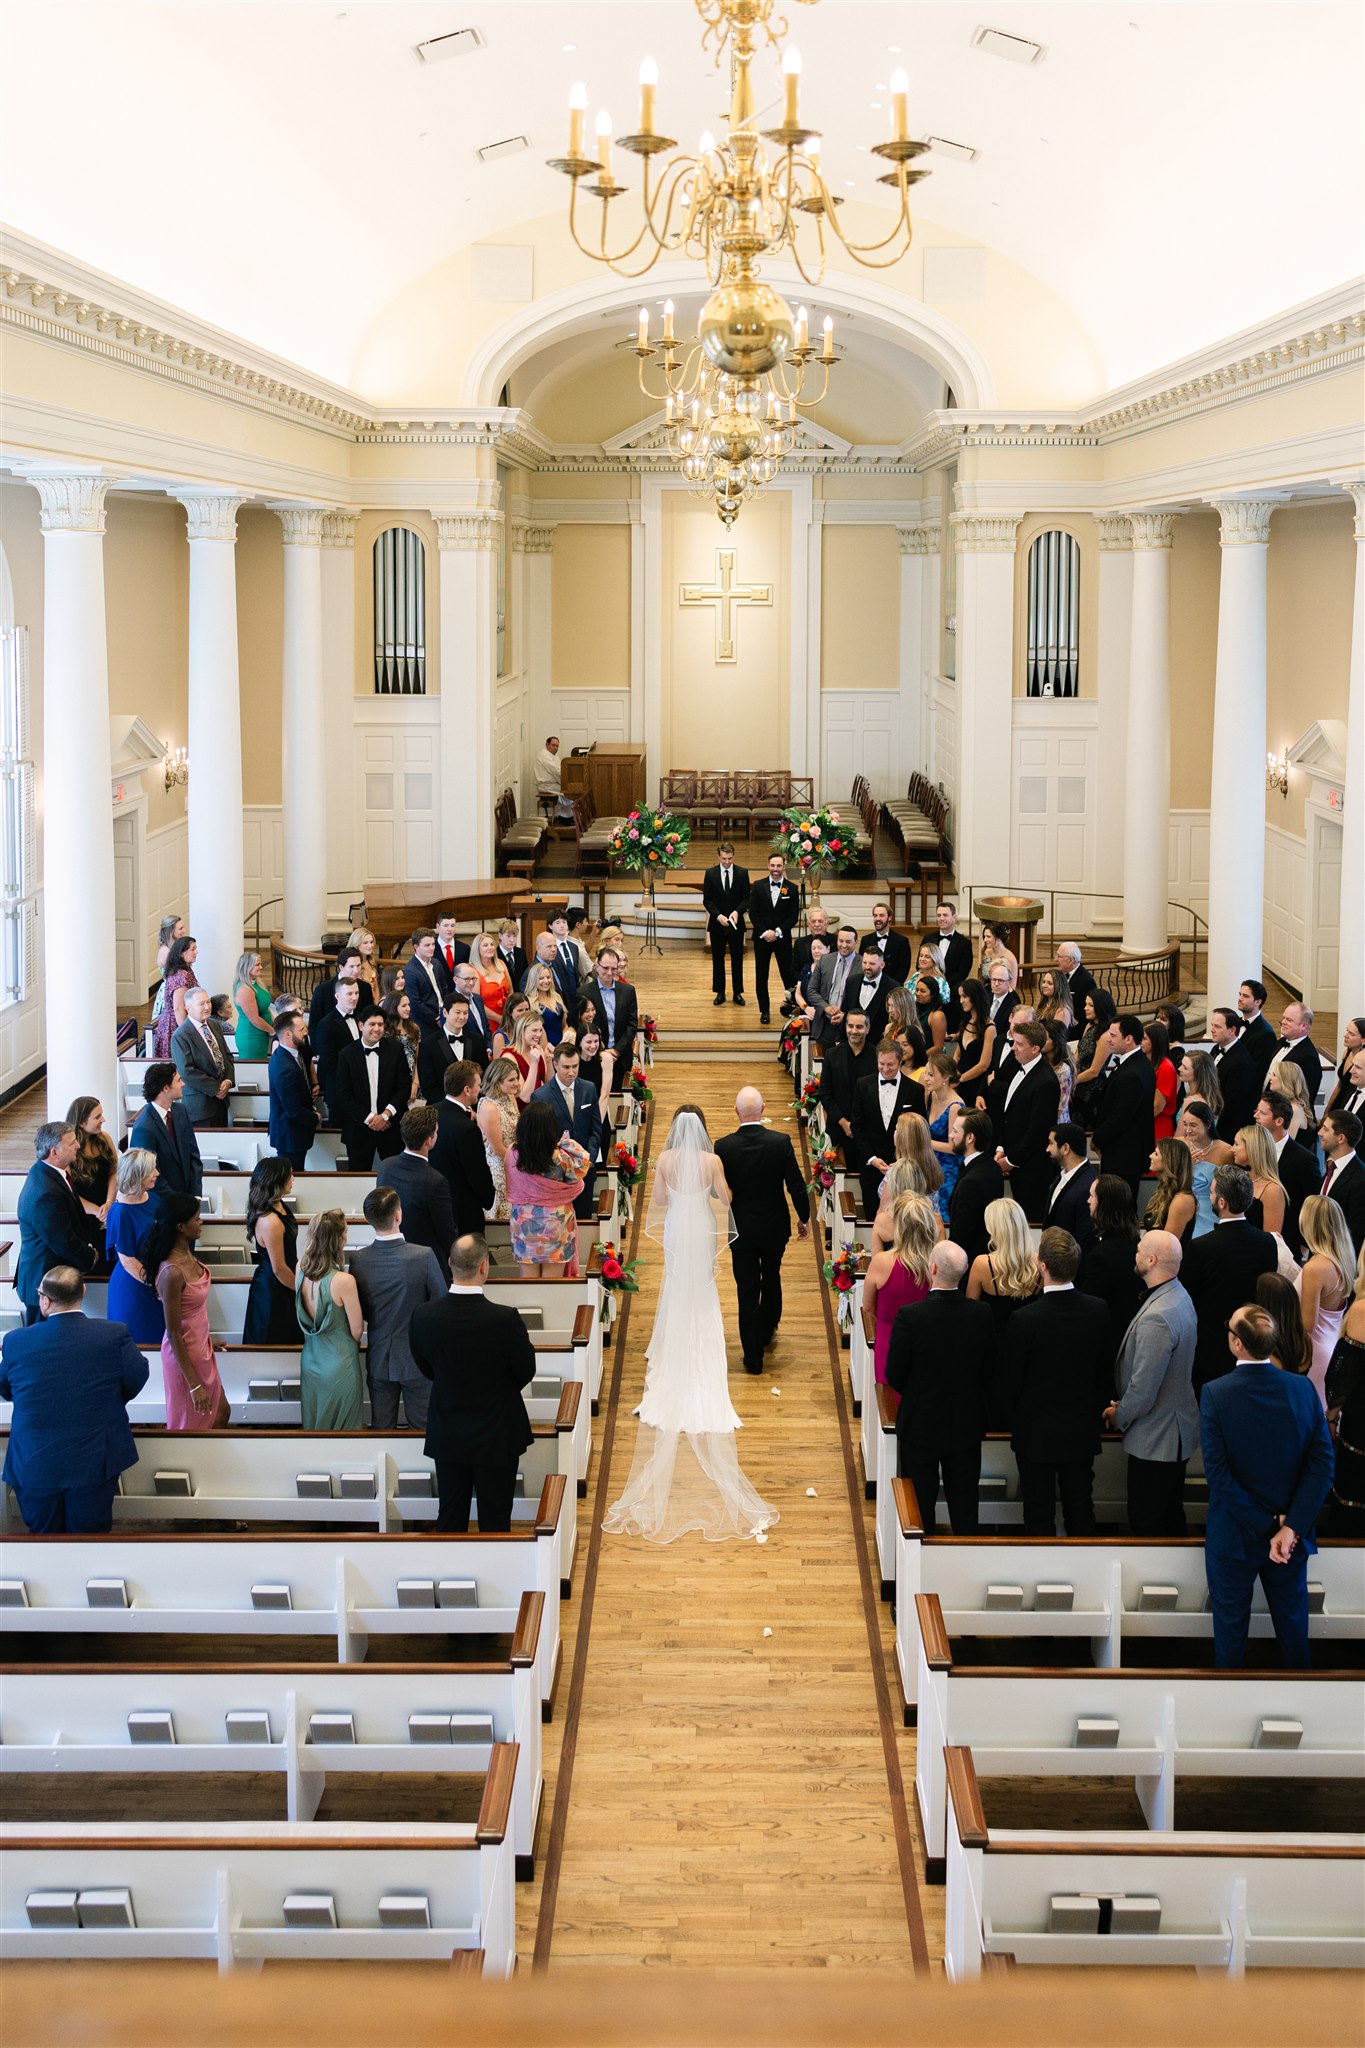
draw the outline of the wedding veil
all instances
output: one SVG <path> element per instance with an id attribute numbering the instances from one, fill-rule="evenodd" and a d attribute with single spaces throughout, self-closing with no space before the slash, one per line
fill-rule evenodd
<path id="1" fill-rule="evenodd" d="M 722 1197 L 717 1186 L 714 1149 L 702 1119 L 692 1110 L 681 1110 L 675 1117 L 656 1162 L 644 1222 L 645 1236 L 663 1244 L 670 1211 L 675 1219 L 669 1237 L 675 1244 L 685 1215 L 696 1226 L 707 1222 L 713 1237 L 713 1253 L 728 1246 L 738 1234 L 729 1203 Z"/>

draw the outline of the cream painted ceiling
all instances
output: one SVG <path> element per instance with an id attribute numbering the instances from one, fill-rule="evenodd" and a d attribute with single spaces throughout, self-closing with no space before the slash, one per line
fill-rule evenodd
<path id="1" fill-rule="evenodd" d="M 542 162 L 563 148 L 567 91 L 580 78 L 622 131 L 632 125 L 639 57 L 660 61 L 660 124 L 688 142 L 718 119 L 723 100 L 689 0 L 476 0 L 457 5 L 386 0 L 4 0 L 0 210 L 17 227 L 311 370 L 347 384 L 366 330 L 404 287 L 469 241 L 505 232 L 560 205 L 568 189 Z M 825 168 L 834 189 L 877 200 L 865 144 L 887 133 L 886 78 L 897 62 L 910 72 L 911 128 L 976 146 L 971 165 L 935 157 L 917 210 L 960 237 L 993 246 L 1054 289 L 1090 331 L 1115 385 L 1354 276 L 1365 236 L 1361 106 L 1362 12 L 1356 0 L 1178 0 L 976 0 L 907 5 L 890 0 L 826 0 L 788 8 L 805 61 L 804 115 L 825 132 Z M 985 55 L 969 46 L 979 23 L 1042 42 L 1047 55 L 1029 68 Z M 487 38 L 483 51 L 432 67 L 414 57 L 415 43 L 473 23 Z M 476 147 L 524 131 L 528 152 L 485 167 Z M 767 59 L 760 83 L 778 92 L 776 60 Z"/>

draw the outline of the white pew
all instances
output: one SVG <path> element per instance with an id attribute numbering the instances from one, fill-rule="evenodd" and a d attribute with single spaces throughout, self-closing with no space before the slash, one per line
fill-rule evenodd
<path id="1" fill-rule="evenodd" d="M 216 1959 L 220 1971 L 277 1959 L 324 1961 L 449 1961 L 455 1951 L 482 1951 L 484 1974 L 507 1978 L 515 1966 L 514 1854 L 507 1834 L 513 1760 L 499 1745 L 477 1824 L 457 1825 L 258 1822 L 129 1826 L 125 1823 L 0 1827 L 0 1943 L 9 1959 L 87 1960 Z M 31 1926 L 26 1902 L 32 1893 L 126 1889 L 136 1918 L 134 1926 Z M 336 1926 L 287 1925 L 284 1901 L 299 1894 L 329 1897 L 334 1903 Z M 380 1900 L 424 1899 L 428 1926 L 381 1924 Z"/>
<path id="2" fill-rule="evenodd" d="M 1365 1836 L 1295 1835 L 1243 1838 L 1221 1833 L 1175 1835 L 999 1830 L 986 1827 L 971 1749 L 947 1750 L 948 1823 L 945 1970 L 951 1982 L 978 1978 L 987 1955 L 1011 1955 L 1017 1963 L 1051 1966 L 1201 1967 L 1239 1979 L 1247 1968 L 1360 1968 L 1365 1962 Z M 1070 1933 L 1050 1930 L 1050 1901 L 1054 1897 L 1155 1898 L 1161 1903 L 1159 1931 Z"/>
<path id="3" fill-rule="evenodd" d="M 566 1510 L 564 1480 L 547 1479 L 534 1517 L 504 1534 L 327 1534 L 178 1536 L 117 1534 L 95 1538 L 8 1538 L 4 1548 L 5 1576 L 23 1582 L 28 1604 L 4 1608 L 5 1631 L 12 1646 L 30 1635 L 96 1635 L 117 1637 L 126 1662 L 134 1639 L 145 1636 L 333 1637 L 339 1664 L 364 1662 L 372 1640 L 390 1636 L 511 1636 L 517 1627 L 523 1593 L 540 1592 L 546 1597 L 538 1647 L 537 1676 L 543 1712 L 548 1712 L 560 1661 L 560 1522 Z M 476 1606 L 399 1605 L 399 1581 L 437 1582 L 474 1579 Z M 128 1606 L 90 1605 L 88 1582 L 123 1581 Z M 254 1607 L 252 1587 L 287 1586 L 289 1607 Z"/>
<path id="4" fill-rule="evenodd" d="M 916 1597 L 919 1650 L 918 1723 L 915 1782 L 928 1878 L 941 1882 L 946 1847 L 946 1750 L 970 1747 L 980 1776 L 1131 1778 L 1148 1825 L 1159 1832 L 1174 1829 L 1177 1777 L 1365 1778 L 1365 1732 L 1358 1672 L 1205 1671 L 1057 1668 L 1006 1669 L 954 1664 L 939 1599 L 932 1594 Z M 1299 1747 L 1257 1747 L 1258 1724 L 1266 1718 L 1300 1722 L 1303 1733 Z M 1117 1739 L 1106 1746 L 1077 1740 L 1078 1717 L 1117 1721 Z"/>
<path id="5" fill-rule="evenodd" d="M 248 1666 L 213 1670 L 184 1665 L 143 1665 L 126 1669 L 50 1666 L 5 1670 L 0 1698 L 0 1775 L 244 1772 L 284 1774 L 289 1821 L 314 1820 L 329 1778 L 346 1774 L 488 1773 L 493 1756 L 488 1740 L 415 1739 L 409 1716 L 487 1717 L 494 1742 L 517 1746 L 510 1820 L 518 1878 L 530 1879 L 543 1789 L 540 1704 L 534 1686 L 535 1643 L 543 1611 L 543 1596 L 527 1594 L 522 1603 L 525 1645 L 506 1662 L 463 1669 L 457 1666 Z M 173 1740 L 132 1740 L 129 1715 L 163 1712 L 171 1717 Z M 230 1739 L 228 1714 L 264 1714 L 269 1732 L 266 1741 Z M 313 1715 L 351 1715 L 353 1739 L 328 1741 L 310 1730 Z"/>
<path id="6" fill-rule="evenodd" d="M 595 1411 L 599 1399 L 603 1369 L 602 1287 L 600 1277 L 600 1260 L 595 1257 L 583 1269 L 580 1279 L 550 1278 L 523 1280 L 515 1270 L 493 1269 L 487 1284 L 488 1298 L 498 1304 L 541 1312 L 540 1334 L 556 1340 L 555 1349 L 573 1348 L 582 1355 L 584 1379 Z"/>
<path id="7" fill-rule="evenodd" d="M 268 1060 L 235 1060 L 236 1086 L 242 1090 L 268 1092 Z M 148 1058 L 140 1055 L 135 1057 L 125 1056 L 119 1060 L 119 1074 L 125 1095 L 134 1089 L 140 1103 L 143 1082 L 149 1067 L 154 1063 Z"/>
<path id="8" fill-rule="evenodd" d="M 917 1594 L 938 1594 L 948 1637 L 1074 1638 L 1087 1640 L 1097 1665 L 1120 1666 L 1124 1637 L 1212 1640 L 1202 1539 L 967 1537 L 925 1537 L 912 1485 L 897 1478 L 896 1653 L 908 1724 L 913 1726 L 918 1684 Z M 1322 1587 L 1322 1609 L 1309 1614 L 1310 1638 L 1316 1642 L 1365 1641 L 1365 1545 L 1326 1540 L 1309 1563 L 1309 1584 Z M 1060 1609 L 1037 1606 L 1038 1585 L 1061 1582 L 1072 1587 L 1072 1605 Z M 987 1608 L 988 1585 L 1022 1586 L 1023 1608 Z M 1254 1638 L 1271 1638 L 1274 1630 L 1258 1586 L 1253 1601 L 1249 1630 Z M 1143 1586 L 1174 1586 L 1178 1589 L 1175 1609 L 1143 1604 Z"/>

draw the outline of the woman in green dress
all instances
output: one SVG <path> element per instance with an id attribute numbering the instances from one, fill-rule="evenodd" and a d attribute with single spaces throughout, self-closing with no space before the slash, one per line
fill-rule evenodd
<path id="1" fill-rule="evenodd" d="M 236 1015 L 234 1041 L 237 1060 L 269 1060 L 273 1047 L 269 1010 L 271 1001 L 270 992 L 261 979 L 261 959 L 258 953 L 244 953 L 239 959 L 234 977 L 233 998 Z"/>
<path id="2" fill-rule="evenodd" d="M 298 1262 L 297 1319 L 303 1334 L 301 1369 L 301 1411 L 304 1430 L 357 1430 L 363 1426 L 362 1383 L 358 1343 L 364 1325 L 356 1282 L 344 1268 L 347 1221 L 341 1209 L 327 1209 L 313 1217 Z"/>

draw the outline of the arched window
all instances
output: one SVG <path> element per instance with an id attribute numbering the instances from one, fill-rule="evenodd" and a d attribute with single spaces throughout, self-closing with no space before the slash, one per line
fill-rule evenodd
<path id="1" fill-rule="evenodd" d="M 425 548 L 420 536 L 408 528 L 393 527 L 379 534 L 373 548 L 375 665 L 375 688 L 377 694 L 424 694 L 426 665 L 425 626 Z"/>
<path id="2" fill-rule="evenodd" d="M 24 1000 L 32 991 L 35 970 L 38 870 L 35 765 L 31 755 L 27 629 L 14 622 L 12 586 L 5 557 L 0 549 L 0 1007 Z"/>
<path id="3" fill-rule="evenodd" d="M 1031 697 L 1075 697 L 1078 693 L 1081 553 L 1078 541 L 1061 530 L 1051 530 L 1039 534 L 1028 551 L 1026 694 Z"/>

